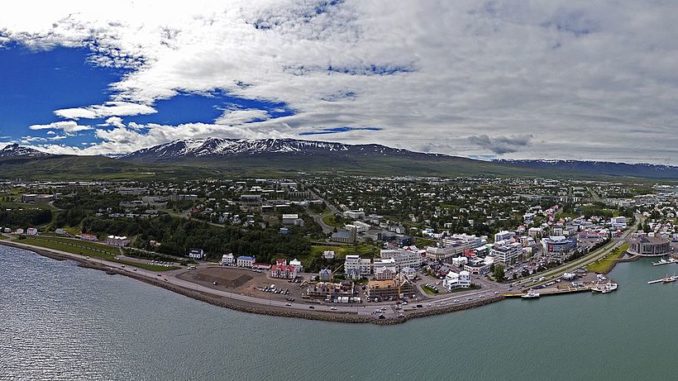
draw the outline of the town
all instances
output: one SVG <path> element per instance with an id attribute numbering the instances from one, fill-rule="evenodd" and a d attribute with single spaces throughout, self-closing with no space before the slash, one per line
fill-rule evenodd
<path id="1" fill-rule="evenodd" d="M 392 321 L 425 314 L 463 309 L 512 297 L 534 299 L 542 296 L 584 291 L 608 293 L 618 286 L 605 276 L 616 263 L 646 256 L 664 257 L 669 264 L 678 241 L 675 225 L 678 186 L 642 183 L 547 179 L 373 177 L 301 175 L 294 178 L 250 178 L 177 181 L 32 181 L 8 180 L 0 183 L 0 223 L 1 243 L 59 251 L 104 264 L 120 273 L 127 272 L 277 311 L 286 309 L 311 314 L 326 314 Z"/>

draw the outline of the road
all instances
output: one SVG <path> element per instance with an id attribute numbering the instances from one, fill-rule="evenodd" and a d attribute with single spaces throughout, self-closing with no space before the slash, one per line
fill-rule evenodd
<path id="1" fill-rule="evenodd" d="M 546 280 L 539 282 L 528 285 L 531 287 L 537 286 L 560 277 L 566 272 L 574 270 L 581 267 L 584 267 L 606 256 L 615 249 L 622 245 L 627 237 L 637 231 L 637 224 L 633 224 L 635 225 L 629 228 L 619 237 L 600 248 L 583 257 L 570 262 L 568 262 L 556 268 L 537 274 L 533 274 L 532 278 L 539 277 L 539 278 L 544 277 Z M 516 286 L 527 286 L 527 283 L 531 283 L 528 278 L 517 282 L 515 282 Z M 636 214 L 636 220 L 642 221 L 642 216 Z"/>

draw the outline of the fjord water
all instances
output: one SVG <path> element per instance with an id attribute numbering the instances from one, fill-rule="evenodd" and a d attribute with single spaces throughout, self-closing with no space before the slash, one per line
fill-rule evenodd
<path id="1" fill-rule="evenodd" d="M 247 314 L 205 304 L 131 279 L 77 267 L 73 262 L 59 262 L 20 249 L 0 247 L 0 380 L 135 380 L 322 379 L 326 380 L 363 379 L 480 379 L 537 380 L 608 379 L 612 380 L 673 379 L 678 373 L 675 355 L 678 334 L 671 325 L 678 316 L 678 285 L 646 285 L 647 280 L 661 277 L 675 265 L 652 267 L 648 261 L 619 264 L 611 276 L 621 283 L 618 291 L 608 295 L 580 294 L 529 301 L 511 300 L 464 312 L 414 320 L 400 326 L 385 326 L 338 324 Z"/>

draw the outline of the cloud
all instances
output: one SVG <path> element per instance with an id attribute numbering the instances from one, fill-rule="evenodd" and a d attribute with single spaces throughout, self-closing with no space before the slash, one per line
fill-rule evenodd
<path id="1" fill-rule="evenodd" d="M 491 138 L 487 135 L 478 135 L 469 137 L 469 141 L 474 144 L 500 155 L 516 152 L 521 149 L 529 145 L 533 137 L 532 135 L 497 136 L 498 137 Z"/>
<path id="2" fill-rule="evenodd" d="M 263 110 L 255 109 L 243 109 L 241 110 L 227 110 L 217 119 L 215 121 L 216 124 L 225 125 L 238 125 L 255 121 L 263 121 L 271 118 L 267 111 Z"/>
<path id="3" fill-rule="evenodd" d="M 58 121 L 49 124 L 41 125 L 33 125 L 29 126 L 29 130 L 60 130 L 67 135 L 74 135 L 80 132 L 94 129 L 91 126 L 81 125 L 74 121 Z"/>
<path id="4" fill-rule="evenodd" d="M 53 112 L 58 116 L 67 119 L 94 119 L 115 116 L 121 116 L 144 115 L 156 113 L 155 109 L 147 105 L 127 102 L 115 102 L 111 101 L 101 105 L 95 105 L 86 107 L 76 108 L 60 109 Z"/>
<path id="5" fill-rule="evenodd" d="M 678 108 L 674 107 L 678 94 L 678 45 L 674 15 L 678 13 L 678 2 L 640 2 L 629 0 L 592 2 L 564 0 L 534 2 L 461 0 L 452 2 L 381 1 L 269 0 L 203 1 L 199 7 L 183 2 L 169 2 L 160 9 L 154 3 L 126 0 L 110 3 L 69 0 L 42 4 L 37 14 L 33 2 L 19 2 L 0 12 L 0 28 L 5 39 L 39 49 L 66 46 L 89 47 L 94 65 L 129 68 L 127 75 L 110 86 L 110 103 L 57 110 L 57 115 L 69 120 L 131 116 L 154 112 L 154 103 L 181 94 L 208 94 L 215 90 L 237 98 L 285 103 L 294 114 L 275 118 L 269 110 L 248 109 L 228 110 L 213 124 L 188 123 L 175 126 L 133 125 L 114 118 L 87 152 L 129 151 L 141 144 L 162 143 L 181 136 L 228 135 L 293 137 L 308 131 L 327 131 L 344 126 L 381 126 L 381 132 L 357 131 L 331 136 L 347 143 L 377 142 L 397 147 L 468 156 L 486 155 L 489 151 L 512 158 L 622 158 L 629 161 L 678 161 Z M 540 144 L 521 139 L 539 130 Z"/>

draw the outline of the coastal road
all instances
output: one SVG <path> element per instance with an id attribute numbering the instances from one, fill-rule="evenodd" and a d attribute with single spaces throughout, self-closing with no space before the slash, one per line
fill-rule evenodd
<path id="1" fill-rule="evenodd" d="M 637 231 L 637 226 L 635 223 L 634 226 L 628 229 L 619 237 L 593 252 L 583 257 L 570 262 L 568 262 L 558 267 L 545 272 L 532 275 L 532 278 L 541 277 L 545 277 L 544 281 L 531 283 L 528 279 L 515 282 L 515 286 L 528 286 L 533 287 L 543 284 L 560 277 L 566 272 L 574 270 L 581 267 L 584 267 L 601 259 L 623 244 L 627 237 L 631 234 Z M 637 215 L 636 219 L 642 221 L 641 217 Z"/>

